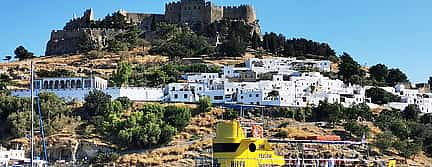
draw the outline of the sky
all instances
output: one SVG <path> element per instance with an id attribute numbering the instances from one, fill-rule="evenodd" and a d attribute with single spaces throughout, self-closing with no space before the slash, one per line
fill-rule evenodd
<path id="1" fill-rule="evenodd" d="M 358 0 L 354 1 L 340 0 L 212 0 L 219 5 L 229 5 L 250 4 L 255 7 L 263 32 L 274 32 L 281 33 L 290 38 L 297 38 L 301 37 L 321 42 L 329 43 L 339 54 L 346 52 L 353 56 L 360 64 L 369 66 L 382 63 L 392 68 L 399 68 L 407 74 L 411 82 L 425 82 L 432 74 L 431 54 L 432 44 L 432 1 L 428 0 L 409 1 L 405 0 Z M 13 55 L 13 51 L 17 46 L 22 45 L 37 55 L 43 55 L 51 30 L 62 29 L 65 24 L 75 14 L 80 17 L 86 8 L 94 8 L 96 18 L 102 18 L 108 14 L 120 9 L 133 12 L 158 13 L 164 13 L 165 3 L 171 0 L 5 0 L 0 3 L 0 59 L 7 55 Z"/>

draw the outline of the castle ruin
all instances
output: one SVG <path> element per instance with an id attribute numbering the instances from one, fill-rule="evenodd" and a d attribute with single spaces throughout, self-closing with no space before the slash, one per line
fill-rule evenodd
<path id="1" fill-rule="evenodd" d="M 123 15 L 128 23 L 139 26 L 142 31 L 147 32 L 151 31 L 152 24 L 164 22 L 186 26 L 190 27 L 193 31 L 202 31 L 209 25 L 215 22 L 225 19 L 229 20 L 242 21 L 252 26 L 254 30 L 259 33 L 260 29 L 254 8 L 250 5 L 230 6 L 218 6 L 205 0 L 182 0 L 175 2 L 165 4 L 165 14 L 133 13 L 121 10 L 117 12 Z M 66 24 L 63 30 L 52 31 L 50 40 L 48 41 L 45 55 L 57 55 L 78 53 L 81 41 L 86 40 L 91 41 L 93 49 L 103 48 L 107 46 L 107 41 L 124 30 L 109 29 L 107 28 L 93 28 L 93 24 L 95 23 L 93 10 L 91 9 L 85 11 L 83 16 L 79 18 L 74 18 Z"/>

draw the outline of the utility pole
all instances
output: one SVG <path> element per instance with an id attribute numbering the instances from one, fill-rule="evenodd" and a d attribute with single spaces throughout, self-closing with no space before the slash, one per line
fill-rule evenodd
<path id="1" fill-rule="evenodd" d="M 34 151 L 34 82 L 34 63 L 35 62 L 31 61 L 31 84 L 30 82 L 31 88 L 31 158 L 30 156 L 31 167 L 33 167 Z"/>

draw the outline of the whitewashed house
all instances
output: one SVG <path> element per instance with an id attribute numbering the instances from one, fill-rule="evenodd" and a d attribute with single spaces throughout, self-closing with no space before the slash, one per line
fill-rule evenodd
<path id="1" fill-rule="evenodd" d="M 134 101 L 162 101 L 163 95 L 163 89 L 151 88 L 146 88 L 142 87 L 138 88 L 132 87 L 107 87 L 107 80 L 95 76 L 90 78 L 45 78 L 34 80 L 35 95 L 41 92 L 50 92 L 55 94 L 59 97 L 67 101 L 77 100 L 78 101 L 84 101 L 84 98 L 88 95 L 90 91 L 95 90 L 100 90 L 110 95 L 114 99 L 121 97 L 127 97 Z M 12 96 L 23 97 L 30 97 L 31 93 L 30 88 L 26 90 L 12 90 L 11 93 Z"/>

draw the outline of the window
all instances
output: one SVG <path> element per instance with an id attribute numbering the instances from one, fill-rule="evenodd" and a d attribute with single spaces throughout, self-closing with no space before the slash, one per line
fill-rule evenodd
<path id="1" fill-rule="evenodd" d="M 223 100 L 223 96 L 214 96 L 214 100 Z"/>
<path id="2" fill-rule="evenodd" d="M 249 94 L 249 97 L 252 97 L 252 94 Z"/>
<path id="3" fill-rule="evenodd" d="M 240 143 L 217 143 L 213 144 L 213 151 L 216 152 L 235 152 L 238 148 L 240 145 Z"/>
<path id="4" fill-rule="evenodd" d="M 84 82 L 85 88 L 90 88 L 91 86 L 91 81 L 89 80 L 85 80 Z"/>
<path id="5" fill-rule="evenodd" d="M 245 97 L 241 96 L 241 100 L 242 99 Z"/>
<path id="6" fill-rule="evenodd" d="M 184 97 L 185 99 L 188 98 L 188 94 L 184 94 Z"/>
<path id="7" fill-rule="evenodd" d="M 178 94 L 174 94 L 174 98 L 177 99 L 178 98 Z"/>
<path id="8" fill-rule="evenodd" d="M 259 97 L 259 94 L 256 94 L 256 97 Z"/>
<path id="9" fill-rule="evenodd" d="M 176 90 L 175 87 L 172 87 L 172 91 L 175 91 Z"/>

